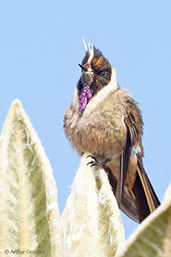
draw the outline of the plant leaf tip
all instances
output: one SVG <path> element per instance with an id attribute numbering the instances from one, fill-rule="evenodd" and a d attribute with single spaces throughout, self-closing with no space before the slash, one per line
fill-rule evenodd
<path id="1" fill-rule="evenodd" d="M 15 99 L 12 103 L 12 107 L 22 107 L 22 104 L 20 100 L 19 99 Z"/>

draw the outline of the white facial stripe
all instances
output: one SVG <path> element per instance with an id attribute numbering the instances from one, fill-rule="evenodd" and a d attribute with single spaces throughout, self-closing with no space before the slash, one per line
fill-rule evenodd
<path id="1" fill-rule="evenodd" d="M 94 109 L 95 109 L 97 105 L 101 103 L 110 93 L 111 92 L 117 89 L 118 87 L 117 81 L 116 78 L 116 73 L 114 68 L 112 66 L 112 72 L 111 79 L 108 85 L 107 85 L 98 92 L 97 93 L 93 98 L 92 96 L 92 98 L 87 105 L 83 113 L 83 116 L 89 116 Z"/>

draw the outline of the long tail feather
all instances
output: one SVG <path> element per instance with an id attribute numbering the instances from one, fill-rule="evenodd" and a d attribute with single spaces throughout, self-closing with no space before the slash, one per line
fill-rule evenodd
<path id="1" fill-rule="evenodd" d="M 139 219 L 140 223 L 142 221 L 152 212 L 160 205 L 160 201 L 159 201 L 151 184 L 143 167 L 143 165 L 141 159 L 139 159 L 138 162 L 136 180 L 133 189 L 136 199 L 137 210 L 139 215 Z"/>
<path id="2" fill-rule="evenodd" d="M 140 158 L 138 161 L 136 178 L 133 189 L 131 194 L 125 185 L 123 188 L 121 202 L 117 203 L 121 206 L 118 207 L 129 217 L 135 221 L 140 223 L 141 222 L 153 211 L 160 205 L 160 201 L 159 201 L 151 184 L 143 167 L 142 161 Z M 107 170 L 105 169 L 108 174 L 109 181 L 113 191 L 114 195 L 116 196 L 117 189 L 118 187 L 118 183 L 116 179 L 113 175 L 111 171 L 107 166 Z"/>
<path id="3" fill-rule="evenodd" d="M 121 202 L 119 207 L 126 215 L 132 219 L 137 222 L 139 222 L 139 216 L 138 214 L 135 200 L 133 199 L 131 194 L 129 192 L 125 186 L 124 185 L 122 196 Z M 113 175 L 110 169 L 108 167 L 106 171 L 108 174 L 108 176 L 109 182 L 112 188 L 112 190 L 115 196 L 116 196 L 117 187 L 117 183 L 118 184 L 116 179 Z"/>

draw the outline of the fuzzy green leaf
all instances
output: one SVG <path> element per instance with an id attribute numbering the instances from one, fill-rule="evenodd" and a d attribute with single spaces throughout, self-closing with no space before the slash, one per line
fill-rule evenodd
<path id="1" fill-rule="evenodd" d="M 88 154 L 87 152 L 82 158 L 80 166 L 78 170 L 72 186 L 72 191 L 69 197 L 64 211 L 62 217 L 62 223 L 63 245 L 64 257 L 78 257 L 82 256 L 101 257 L 113 257 L 124 242 L 124 231 L 117 203 L 114 196 L 108 181 L 107 175 L 103 169 L 94 167 L 91 168 L 87 163 L 91 160 L 86 158 Z"/>
<path id="2" fill-rule="evenodd" d="M 61 256 L 60 232 L 59 219 L 59 215 L 57 203 L 57 192 L 51 168 L 40 141 L 23 109 L 19 100 L 15 100 L 11 107 L 4 125 L 0 141 L 0 204 L 0 256 L 22 256 L 39 256 L 54 257 Z"/>

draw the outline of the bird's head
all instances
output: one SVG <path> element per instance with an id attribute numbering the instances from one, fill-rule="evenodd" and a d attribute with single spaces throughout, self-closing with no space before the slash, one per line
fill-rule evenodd
<path id="1" fill-rule="evenodd" d="M 111 65 L 107 59 L 103 56 L 102 52 L 97 49 L 92 45 L 89 44 L 88 47 L 86 45 L 84 41 L 85 49 L 86 47 L 86 52 L 85 56 L 82 61 L 82 63 L 78 65 L 81 67 L 82 73 L 77 85 L 77 91 L 79 102 L 79 108 L 78 117 L 82 113 L 89 101 L 100 91 L 105 87 L 108 86 L 112 81 L 111 89 L 113 86 L 113 89 L 118 89 L 119 87 L 116 81 L 116 77 L 114 68 Z"/>

